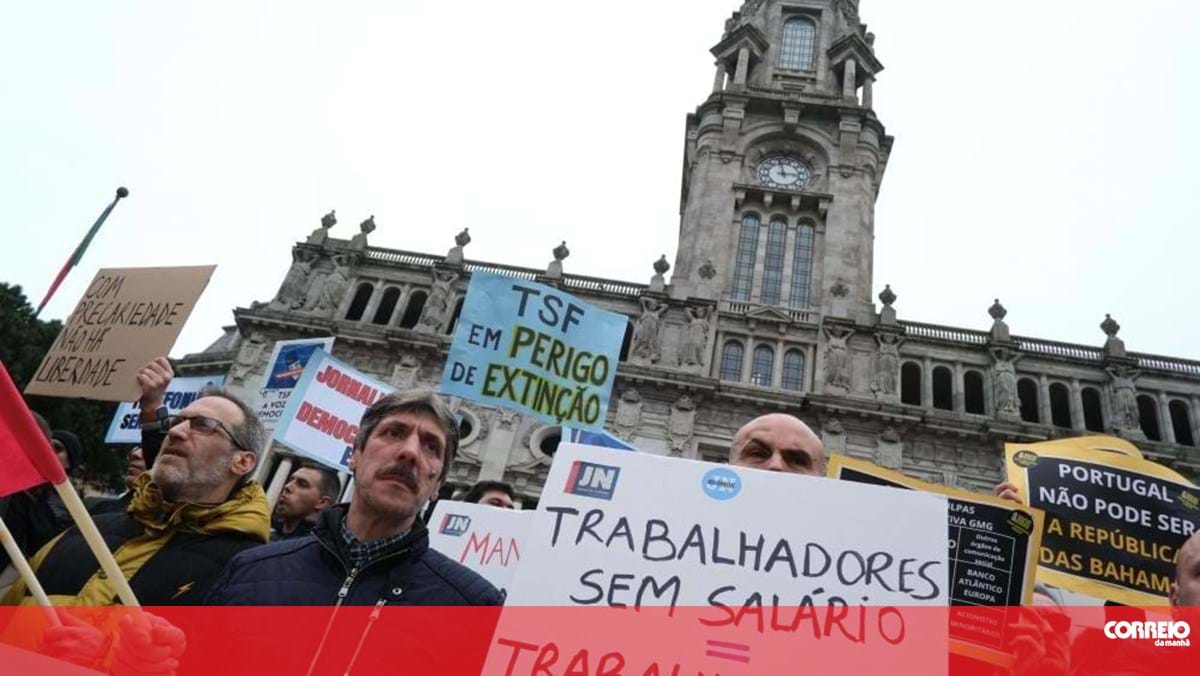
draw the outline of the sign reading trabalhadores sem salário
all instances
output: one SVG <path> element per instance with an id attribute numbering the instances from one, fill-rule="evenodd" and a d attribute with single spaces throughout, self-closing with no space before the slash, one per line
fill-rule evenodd
<path id="1" fill-rule="evenodd" d="M 540 284 L 484 272 L 473 273 L 442 378 L 441 389 L 443 393 L 524 412 L 549 422 L 596 430 L 603 429 L 627 320 L 623 315 L 596 308 L 560 290 Z"/>

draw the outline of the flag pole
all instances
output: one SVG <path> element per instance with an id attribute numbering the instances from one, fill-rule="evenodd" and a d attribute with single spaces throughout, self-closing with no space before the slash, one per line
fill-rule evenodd
<path id="1" fill-rule="evenodd" d="M 52 605 L 26 558 L 19 548 L 13 536 L 4 521 L 0 518 L 0 540 L 13 565 L 24 581 L 31 594 L 39 606 L 49 609 Z M 47 618 L 53 627 L 61 626 L 61 622 L 55 612 L 51 609 L 46 611 Z"/>
<path id="2" fill-rule="evenodd" d="M 37 318 L 53 296 L 72 268 L 78 265 L 90 243 L 113 210 L 118 202 L 129 195 L 129 190 L 124 187 L 118 187 L 115 198 L 105 209 L 73 252 L 71 256 L 60 270 L 43 299 L 35 311 L 33 317 Z"/>
<path id="3" fill-rule="evenodd" d="M 58 493 L 104 572 L 112 583 L 123 605 L 137 609 L 140 605 L 119 565 L 112 554 L 71 482 L 67 480 L 52 485 Z"/>

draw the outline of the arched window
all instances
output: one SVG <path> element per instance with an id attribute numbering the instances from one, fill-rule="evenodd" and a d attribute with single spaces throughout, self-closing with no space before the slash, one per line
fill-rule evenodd
<path id="1" fill-rule="evenodd" d="M 734 300 L 746 301 L 750 300 L 757 251 L 759 231 L 761 220 L 756 214 L 747 213 L 743 217 L 737 248 L 734 272 L 732 295 Z"/>
<path id="2" fill-rule="evenodd" d="M 760 345 L 754 349 L 751 373 L 751 383 L 758 386 L 770 387 L 773 383 L 774 359 L 774 352 L 771 347 L 764 345 Z"/>
<path id="3" fill-rule="evenodd" d="M 1157 405 L 1153 397 L 1142 395 L 1137 397 L 1140 421 L 1140 427 L 1147 438 L 1153 441 L 1162 441 Z"/>
<path id="4" fill-rule="evenodd" d="M 783 35 L 779 66 L 783 68 L 797 70 L 813 70 L 814 64 L 816 29 L 815 23 L 810 19 L 802 17 L 793 17 L 785 22 L 783 29 Z"/>
<path id="5" fill-rule="evenodd" d="M 973 370 L 969 370 L 964 373 L 964 405 L 966 413 L 981 415 L 985 414 L 984 379 L 981 373 Z"/>
<path id="6" fill-rule="evenodd" d="M 901 368 L 901 403 L 920 407 L 922 403 L 922 370 L 921 366 L 913 362 L 905 362 Z"/>
<path id="7" fill-rule="evenodd" d="M 783 389 L 793 391 L 801 391 L 804 385 L 805 355 L 800 350 L 794 349 L 786 352 L 783 365 L 782 382 Z"/>
<path id="8" fill-rule="evenodd" d="M 460 298 L 456 304 L 446 331 L 448 335 L 453 335 L 457 322 L 461 314 L 465 298 Z"/>
<path id="9" fill-rule="evenodd" d="M 627 321 L 625 332 L 619 355 L 619 362 L 626 362 L 629 356 L 634 328 L 633 321 Z"/>
<path id="10" fill-rule="evenodd" d="M 410 297 L 407 303 L 404 314 L 400 323 L 400 327 L 406 329 L 411 329 L 415 327 L 419 321 L 427 298 L 427 293 L 423 291 L 416 291 Z"/>
<path id="11" fill-rule="evenodd" d="M 363 283 L 358 286 L 351 304 L 346 315 L 346 319 L 350 321 L 361 321 L 367 306 L 374 292 L 374 286 L 368 283 Z"/>
<path id="12" fill-rule="evenodd" d="M 934 408 L 945 410 L 953 410 L 953 388 L 952 384 L 953 378 L 951 370 L 944 366 L 935 367 L 932 374 L 933 402 Z"/>
<path id="13" fill-rule="evenodd" d="M 1172 400 L 1169 405 L 1169 411 L 1176 441 L 1179 445 L 1192 446 L 1196 445 L 1191 426 L 1192 424 L 1188 406 L 1185 402 L 1178 400 Z"/>
<path id="14" fill-rule="evenodd" d="M 743 346 L 739 343 L 735 341 L 730 341 L 725 344 L 722 350 L 720 369 L 720 380 L 735 382 L 740 381 L 741 376 L 744 352 Z"/>
<path id="15" fill-rule="evenodd" d="M 1090 387 L 1084 387 L 1081 392 L 1081 396 L 1084 418 L 1085 427 L 1088 431 L 1097 432 L 1105 432 L 1103 412 L 1100 393 L 1097 389 Z"/>
<path id="16" fill-rule="evenodd" d="M 1068 387 L 1061 383 L 1052 383 L 1049 388 L 1049 396 L 1051 411 L 1051 421 L 1054 426 L 1062 428 L 1072 428 L 1070 405 L 1070 395 Z"/>
<path id="17" fill-rule="evenodd" d="M 373 324 L 382 325 L 387 325 L 390 321 L 397 305 L 401 294 L 400 289 L 395 287 L 391 287 L 386 290 L 372 321 Z"/>
<path id="18" fill-rule="evenodd" d="M 774 218 L 769 225 L 763 272 L 761 296 L 762 303 L 770 305 L 778 305 L 781 301 L 783 270 L 787 225 L 786 220 L 779 218 Z"/>
<path id="19" fill-rule="evenodd" d="M 1017 389 L 1020 406 L 1020 415 L 1022 420 L 1026 422 L 1036 423 L 1040 422 L 1039 395 L 1038 385 L 1034 380 L 1027 378 L 1019 380 Z"/>
<path id="20" fill-rule="evenodd" d="M 810 224 L 801 223 L 796 229 L 796 239 L 793 254 L 793 263 L 791 285 L 791 294 L 789 298 L 790 307 L 807 308 L 811 303 L 811 285 L 814 249 L 814 229 Z"/>

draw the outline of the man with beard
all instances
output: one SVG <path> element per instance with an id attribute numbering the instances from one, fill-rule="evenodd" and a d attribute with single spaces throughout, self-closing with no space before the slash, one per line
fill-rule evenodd
<path id="1" fill-rule="evenodd" d="M 374 403 L 362 418 L 348 465 L 355 478 L 355 491 L 350 503 L 323 510 L 310 537 L 288 540 L 241 553 L 232 560 L 205 602 L 212 605 L 314 606 L 318 605 L 413 606 L 500 605 L 503 599 L 498 590 L 480 576 L 429 547 L 427 528 L 417 517 L 425 503 L 436 495 L 450 468 L 458 446 L 458 426 L 454 416 L 438 396 L 427 391 L 390 394 Z"/>
<path id="2" fill-rule="evenodd" d="M 124 478 L 126 491 L 117 497 L 99 500 L 89 507 L 89 512 L 94 515 L 106 513 L 125 511 L 132 500 L 138 477 L 147 469 L 142 446 L 134 446 L 129 454 Z"/>
<path id="3" fill-rule="evenodd" d="M 151 471 L 138 476 L 127 511 L 96 515 L 94 520 L 140 602 L 147 605 L 187 605 L 200 603 L 223 567 L 237 552 L 267 542 L 269 530 L 268 506 L 261 486 L 249 479 L 265 440 L 265 431 L 252 410 L 237 398 L 220 390 L 209 390 L 178 415 L 162 417 L 161 425 L 166 434 Z M 104 606 L 117 604 L 116 590 L 95 559 L 77 527 L 73 527 L 42 547 L 30 563 L 54 605 Z M 165 388 L 170 367 L 163 358 L 145 367 L 138 378 L 143 390 Z M 3 601 L 9 605 L 35 603 L 22 582 L 16 583 Z"/>
<path id="4" fill-rule="evenodd" d="M 313 463 L 304 463 L 290 475 L 273 511 L 273 522 L 272 541 L 303 537 L 310 533 L 320 513 L 337 501 L 341 486 L 338 476 L 333 470 Z"/>

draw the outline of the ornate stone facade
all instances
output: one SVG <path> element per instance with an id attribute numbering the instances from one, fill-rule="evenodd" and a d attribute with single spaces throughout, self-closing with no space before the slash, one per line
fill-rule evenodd
<path id="1" fill-rule="evenodd" d="M 570 251 L 562 243 L 545 271 L 465 260 L 468 233 L 460 232 L 448 256 L 375 248 L 365 242 L 375 223 L 370 218 L 353 239 L 338 239 L 332 210 L 315 233 L 293 247 L 293 262 L 274 300 L 235 310 L 236 325 L 209 350 L 182 360 L 183 372 L 229 371 L 231 386 L 249 388 L 259 382 L 274 340 L 335 334 L 334 355 L 400 387 L 436 387 L 469 276 L 478 269 L 549 283 L 631 319 L 606 427 L 646 452 L 723 462 L 734 430 L 756 415 L 776 410 L 796 414 L 821 434 L 828 451 L 871 460 L 921 479 L 986 491 L 1000 478 L 1003 443 L 1103 432 L 1134 438 L 1147 456 L 1195 478 L 1200 472 L 1200 362 L 1128 352 L 1113 318 L 1106 318 L 1102 348 L 1010 335 L 1005 307 L 993 303 L 989 332 L 904 321 L 890 286 L 879 293 L 882 309 L 873 305 L 874 207 L 893 144 L 873 110 L 872 83 L 883 67 L 852 0 L 815 0 L 800 6 L 775 0 L 745 2 L 715 47 L 717 74 L 712 93 L 687 119 L 679 243 L 673 268 L 660 259 L 648 284 L 575 276 L 564 269 Z M 529 502 L 539 494 L 556 444 L 557 429 L 513 413 L 455 401 L 471 430 L 449 479 L 453 484 L 504 478 Z M 784 30 L 813 31 L 812 58 L 789 62 L 779 55 Z"/>

